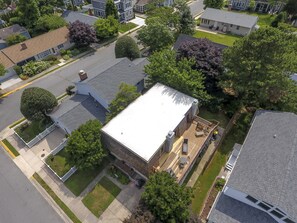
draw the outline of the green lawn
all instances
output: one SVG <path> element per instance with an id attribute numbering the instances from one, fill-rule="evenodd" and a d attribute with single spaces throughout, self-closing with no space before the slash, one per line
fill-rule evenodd
<path id="1" fill-rule="evenodd" d="M 82 201 L 87 208 L 97 217 L 99 217 L 108 207 L 120 192 L 122 190 L 106 177 L 103 177 L 95 187 Z"/>
<path id="2" fill-rule="evenodd" d="M 212 121 L 210 120 L 215 120 L 220 122 L 219 126 L 223 127 L 221 128 L 226 128 L 227 125 L 229 121 L 229 118 L 221 111 L 217 113 L 214 113 L 210 112 L 205 108 L 200 108 L 199 111 L 198 116 L 199 116 L 207 120 Z"/>
<path id="3" fill-rule="evenodd" d="M 192 201 L 192 208 L 193 212 L 199 214 L 203 206 L 203 203 L 211 186 L 219 173 L 221 169 L 225 164 L 227 160 L 228 155 L 232 150 L 235 143 L 239 143 L 242 144 L 249 128 L 249 124 L 251 119 L 251 115 L 245 115 L 247 114 L 241 116 L 237 123 L 231 130 L 216 153 L 215 153 L 214 157 L 209 165 L 203 173 L 199 177 L 194 186 L 194 197 Z"/>
<path id="4" fill-rule="evenodd" d="M 81 222 L 76 216 L 68 207 L 55 193 L 36 172 L 35 174 L 34 172 L 33 177 L 46 191 L 52 198 L 56 203 L 64 212 L 73 222 L 74 223 L 81 223 Z"/>
<path id="5" fill-rule="evenodd" d="M 130 180 L 128 176 L 119 169 L 117 167 L 113 166 L 111 166 L 108 170 L 108 174 L 119 181 L 121 184 L 125 185 L 129 184 Z"/>
<path id="6" fill-rule="evenodd" d="M 258 22 L 256 23 L 261 27 L 263 27 L 270 26 L 271 22 L 275 19 L 276 15 L 272 15 L 263 13 L 257 13 L 255 12 L 251 13 L 243 11 L 244 12 L 240 12 L 242 13 L 254 16 L 258 16 L 259 18 Z"/>
<path id="7" fill-rule="evenodd" d="M 109 163 L 111 158 L 107 157 L 102 162 L 98 167 L 96 167 L 93 169 L 77 170 L 65 183 L 66 186 L 74 195 L 79 196 L 81 193 L 94 179 Z"/>
<path id="8" fill-rule="evenodd" d="M 61 151 L 54 156 L 50 155 L 51 156 L 47 157 L 46 162 L 60 177 L 64 176 L 71 168 L 72 167 L 67 162 L 69 155 L 64 148 Z"/>
<path id="9" fill-rule="evenodd" d="M 28 124 L 27 122 L 21 125 L 15 129 L 15 130 L 20 137 L 26 142 L 29 142 L 34 138 L 40 133 L 44 131 L 52 122 L 53 121 L 48 120 L 44 120 L 42 121 L 32 121 L 32 122 Z"/>
<path id="10" fill-rule="evenodd" d="M 119 26 L 119 31 L 120 33 L 124 33 L 138 26 L 136 25 L 138 24 L 131 23 L 133 22 L 129 22 L 127 23 L 121 23 Z"/>
<path id="11" fill-rule="evenodd" d="M 228 46 L 232 46 L 236 40 L 237 40 L 243 37 L 241 37 L 236 35 L 226 34 L 214 34 L 206 32 L 205 32 L 198 30 L 198 32 L 197 30 L 193 36 L 197 38 L 206 38 L 213 42 Z"/>
<path id="12" fill-rule="evenodd" d="M 20 155 L 18 151 L 16 150 L 14 146 L 13 147 L 7 139 L 5 139 L 1 141 L 7 146 L 7 147 L 15 156 L 16 157 Z"/>

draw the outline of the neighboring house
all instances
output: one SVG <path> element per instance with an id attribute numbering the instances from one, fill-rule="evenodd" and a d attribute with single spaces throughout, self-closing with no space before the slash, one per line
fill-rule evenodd
<path id="1" fill-rule="evenodd" d="M 153 1 L 151 0 L 137 0 L 134 6 L 134 10 L 137 12 L 142 13 L 146 13 L 144 12 L 148 9 L 148 5 Z M 161 4 L 160 5 L 160 6 L 164 6 L 168 7 L 173 5 L 174 1 L 175 0 L 166 0 Z"/>
<path id="2" fill-rule="evenodd" d="M 29 33 L 26 28 L 23 27 L 17 24 L 1 29 L 0 30 L 0 49 L 3 49 L 7 47 L 9 45 L 6 42 L 6 40 L 9 36 L 14 35 L 22 35 L 28 39 L 32 38 L 31 37 Z"/>
<path id="3" fill-rule="evenodd" d="M 270 12 L 272 13 L 276 12 L 280 12 L 283 8 L 285 4 L 284 2 L 280 1 L 269 2 L 268 0 L 256 0 L 255 2 L 255 6 L 252 10 L 256 11 L 257 12 L 261 12 L 265 13 Z M 242 10 L 246 10 L 249 8 L 251 0 L 230 0 L 230 2 L 232 9 Z"/>
<path id="4" fill-rule="evenodd" d="M 12 68 L 15 64 L 21 66 L 30 61 L 39 60 L 43 59 L 50 55 L 54 55 L 58 54 L 60 50 L 70 48 L 74 43 L 70 43 L 69 34 L 67 27 L 63 27 L 49 32 L 27 40 L 19 44 L 14 45 L 1 50 L 0 51 L 0 58 L 1 62 L 9 72 L 3 77 L 0 79 L 6 79 L 11 76 L 15 73 Z"/>
<path id="5" fill-rule="evenodd" d="M 216 199 L 208 216 L 208 223 L 253 223 L 257 222 L 266 223 L 272 223 L 276 222 L 283 223 L 297 223 L 297 207 L 296 203 L 297 197 L 297 132 L 297 115 L 292 113 L 269 111 L 257 111 L 254 116 L 251 127 L 243 144 L 237 160 L 223 190 Z"/>
<path id="6" fill-rule="evenodd" d="M 136 86 L 138 91 L 141 92 L 144 88 L 144 81 L 145 75 L 143 71 L 144 65 L 149 62 L 144 58 L 137 59 L 131 62 L 128 58 L 121 58 L 113 61 L 108 68 L 97 72 L 95 76 L 91 76 L 85 73 L 81 73 L 81 80 L 75 83 L 77 91 L 75 96 L 58 106 L 58 108 L 49 115 L 55 123 L 69 134 L 87 121 L 93 119 L 98 119 L 103 125 L 105 122 L 105 118 L 108 111 L 108 106 L 115 97 L 119 89 L 120 84 L 124 82 L 125 83 Z"/>
<path id="7" fill-rule="evenodd" d="M 201 20 L 200 26 L 209 28 L 223 32 L 231 33 L 234 34 L 244 36 L 249 34 L 257 28 L 257 24 L 258 18 L 257 16 L 252 16 L 244 14 L 233 12 L 215 9 L 211 8 L 207 8 L 204 12 L 201 17 L 200 16 Z"/>
<path id="8" fill-rule="evenodd" d="M 62 17 L 69 23 L 72 23 L 78 20 L 79 21 L 90 25 L 93 26 L 94 24 L 98 19 L 97 17 L 93 16 L 92 16 L 78 12 L 74 11 L 71 11 L 67 10 L 66 12 L 65 10 L 61 16 Z"/>
<path id="9" fill-rule="evenodd" d="M 157 83 L 143 95 L 138 98 L 125 109 L 105 125 L 102 129 L 102 136 L 103 142 L 106 147 L 118 160 L 121 164 L 126 166 L 126 169 L 131 170 L 147 179 L 150 173 L 158 171 L 166 171 L 172 175 L 179 183 L 182 183 L 197 159 L 209 145 L 212 134 L 217 125 L 209 122 L 196 116 L 198 109 L 198 100 L 164 85 Z M 132 179 L 134 174 L 131 174 Z"/>
<path id="10" fill-rule="evenodd" d="M 114 2 L 118 10 L 121 23 L 122 22 L 126 22 L 134 18 L 134 14 L 133 9 L 132 0 L 115 0 Z M 106 0 L 92 0 L 92 4 L 94 9 L 94 15 L 96 16 L 105 18 L 105 10 Z"/>
<path id="11" fill-rule="evenodd" d="M 79 6 L 83 4 L 84 4 L 84 0 L 64 0 L 64 4 L 67 5 L 73 4 L 75 6 Z"/>

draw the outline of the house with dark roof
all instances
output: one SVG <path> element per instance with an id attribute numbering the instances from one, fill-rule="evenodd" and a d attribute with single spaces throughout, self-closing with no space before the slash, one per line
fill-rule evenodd
<path id="1" fill-rule="evenodd" d="M 210 8 L 207 8 L 203 13 L 200 18 L 201 18 L 201 21 L 200 26 L 223 32 L 226 33 L 230 33 L 243 36 L 250 34 L 253 31 L 257 29 L 257 25 L 258 17 L 244 14 L 222 10 Z"/>
<path id="2" fill-rule="evenodd" d="M 103 124 L 105 123 L 105 119 L 109 104 L 115 97 L 119 89 L 120 83 L 126 83 L 137 87 L 138 92 L 141 92 L 144 88 L 144 79 L 146 75 L 143 71 L 144 66 L 148 63 L 147 59 L 141 58 L 131 61 L 127 58 L 119 58 L 108 68 L 99 72 L 91 78 L 84 72 L 80 72 L 80 80 L 75 83 L 76 89 L 76 94 L 68 100 L 60 104 L 54 111 L 49 114 L 53 121 L 67 133 L 70 133 L 88 120 L 97 119 Z"/>
<path id="3" fill-rule="evenodd" d="M 19 25 L 18 24 L 14 24 L 14 25 L 0 29 L 0 49 L 2 49 L 8 47 L 8 43 L 7 45 L 6 40 L 9 36 L 14 35 L 21 35 L 25 37 L 27 38 L 25 39 L 30 39 L 31 37 L 27 29 L 26 28 Z"/>
<path id="4" fill-rule="evenodd" d="M 98 19 L 97 17 L 88 15 L 80 12 L 67 10 L 66 12 L 65 10 L 61 16 L 63 18 L 69 23 L 74 23 L 72 22 L 78 21 L 82 22 L 91 26 L 95 25 L 94 24 Z"/>
<path id="5" fill-rule="evenodd" d="M 277 12 L 277 13 L 281 11 L 285 5 L 285 2 L 283 1 L 275 1 L 272 3 L 271 1 L 265 0 L 256 0 L 255 3 L 254 8 L 250 8 L 253 10 L 257 12 L 266 13 L 268 12 L 273 13 Z M 247 10 L 250 6 L 251 0 L 231 0 L 230 3 L 232 9 L 241 10 Z"/>
<path id="6" fill-rule="evenodd" d="M 208 217 L 208 222 L 213 223 L 253 223 L 257 222 L 266 223 L 271 223 L 275 222 L 284 223 L 297 223 L 297 204 L 296 206 L 297 195 L 297 115 L 292 113 L 268 111 L 259 110 L 255 114 L 249 131 L 240 151 L 240 153 L 229 178 L 221 194 L 217 197 Z"/>

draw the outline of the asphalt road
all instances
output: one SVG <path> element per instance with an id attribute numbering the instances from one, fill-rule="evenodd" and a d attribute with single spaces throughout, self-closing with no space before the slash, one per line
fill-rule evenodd
<path id="1" fill-rule="evenodd" d="M 203 12 L 204 4 L 203 5 L 203 0 L 195 0 L 190 4 L 189 5 L 191 12 L 192 16 L 195 17 Z"/>
<path id="2" fill-rule="evenodd" d="M 82 58 L 75 62 L 39 79 L 25 88 L 14 93 L 4 98 L 0 99 L 0 132 L 6 127 L 15 121 L 22 117 L 19 107 L 20 107 L 20 100 L 23 90 L 29 87 L 37 86 L 43 88 L 47 89 L 52 92 L 56 97 L 64 93 L 67 86 L 74 84 L 72 83 L 79 80 L 78 73 L 81 69 L 85 70 L 90 76 L 94 75 L 98 73 L 102 70 L 106 69 L 113 64 L 115 60 L 114 49 L 114 42 L 108 46 L 101 48 L 93 54 Z"/>
<path id="3" fill-rule="evenodd" d="M 64 222 L 61 218 L 56 212 L 47 202 L 20 170 L 7 155 L 1 146 L 0 151 L 0 199 L 0 223 L 60 223 Z"/>

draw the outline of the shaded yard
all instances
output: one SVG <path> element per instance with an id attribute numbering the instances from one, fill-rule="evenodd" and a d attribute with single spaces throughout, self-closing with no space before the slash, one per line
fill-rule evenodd
<path id="1" fill-rule="evenodd" d="M 128 176 L 119 169 L 117 167 L 113 166 L 111 166 L 108 170 L 108 174 L 119 181 L 121 184 L 125 185 L 129 184 L 130 180 Z"/>
<path id="2" fill-rule="evenodd" d="M 205 107 L 204 109 L 203 107 L 199 109 L 198 117 L 199 116 L 209 121 L 215 120 L 220 122 L 219 126 L 223 128 L 227 128 L 226 127 L 229 121 L 229 119 L 222 111 L 215 113 L 209 112 Z"/>
<path id="3" fill-rule="evenodd" d="M 77 170 L 65 183 L 66 186 L 74 195 L 79 196 L 84 189 L 92 182 L 95 178 L 110 162 L 110 157 L 106 157 L 108 158 L 103 159 L 102 163 L 98 166 L 93 169 L 92 168 L 83 170 Z"/>
<path id="4" fill-rule="evenodd" d="M 213 42 L 228 46 L 232 46 L 236 40 L 237 40 L 243 37 L 235 35 L 229 34 L 214 34 L 206 32 L 205 32 L 198 30 L 198 32 L 197 30 L 193 36 L 197 38 L 206 38 Z"/>
<path id="5" fill-rule="evenodd" d="M 95 187 L 82 201 L 87 208 L 97 217 L 99 217 L 108 207 L 120 192 L 122 190 L 106 177 L 103 177 Z"/>
<path id="6" fill-rule="evenodd" d="M 46 163 L 61 177 L 65 175 L 71 168 L 67 161 L 69 159 L 69 155 L 64 148 L 60 152 L 53 156 L 54 155 L 49 155 L 46 159 Z"/>
<path id="7" fill-rule="evenodd" d="M 206 169 L 199 177 L 194 186 L 194 197 L 192 201 L 192 208 L 193 212 L 199 214 L 203 206 L 204 201 L 206 198 L 207 194 L 221 169 L 225 164 L 227 160 L 228 156 L 232 149 L 235 143 L 239 143 L 242 144 L 244 140 L 249 128 L 249 124 L 251 120 L 252 116 L 251 114 L 243 114 L 239 119 L 235 126 L 233 127 L 224 140 L 222 144 L 216 152 L 212 160 Z"/>
<path id="8" fill-rule="evenodd" d="M 29 142 L 53 123 L 52 122 L 50 119 L 46 119 L 46 120 L 37 121 L 33 121 L 29 123 L 27 122 L 17 127 L 15 130 L 20 137 L 26 142 Z"/>
<path id="9" fill-rule="evenodd" d="M 126 23 L 121 23 L 119 26 L 119 31 L 120 33 L 124 33 L 138 26 L 137 25 L 137 24 L 130 22 Z"/>

